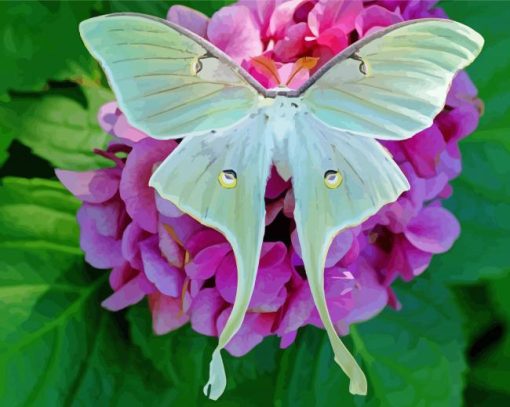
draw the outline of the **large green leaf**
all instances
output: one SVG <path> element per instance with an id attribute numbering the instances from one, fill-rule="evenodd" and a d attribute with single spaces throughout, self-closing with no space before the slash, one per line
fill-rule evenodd
<path id="1" fill-rule="evenodd" d="M 204 336 L 192 331 L 189 325 L 178 330 L 162 336 L 156 336 L 153 332 L 151 326 L 151 317 L 146 303 L 130 308 L 128 315 L 131 336 L 144 355 L 161 374 L 175 386 L 176 397 L 174 401 L 181 404 L 194 405 L 235 406 L 242 404 L 248 406 L 269 405 L 272 401 L 272 396 L 274 383 L 272 380 L 277 367 L 278 347 L 276 338 L 267 338 L 263 343 L 241 358 L 234 358 L 224 351 L 224 358 L 227 374 L 227 390 L 217 402 L 210 402 L 203 394 L 202 389 L 207 380 L 208 367 L 211 355 L 217 339 Z"/>
<path id="2" fill-rule="evenodd" d="M 42 406 L 73 405 L 148 405 L 156 398 L 165 406 L 176 395 L 168 383 L 145 360 L 123 335 L 122 327 L 112 315 L 99 307 L 108 274 L 86 268 L 78 244 L 78 230 L 75 217 L 78 202 L 56 182 L 36 179 L 30 180 L 6 178 L 0 188 L 0 300 L 2 311 L 0 315 L 0 404 L 7 406 L 33 405 Z"/>
<path id="3" fill-rule="evenodd" d="M 461 222 L 461 234 L 459 239 L 448 253 L 434 257 L 430 272 L 445 280 L 458 283 L 475 282 L 481 278 L 501 276 L 510 270 L 510 258 L 508 254 L 508 237 L 510 233 L 510 184 L 507 179 L 510 172 L 510 128 L 488 131 L 480 131 L 462 141 L 463 163 L 463 174 L 453 182 L 454 194 L 446 203 L 447 207 L 452 210 Z"/>
<path id="4" fill-rule="evenodd" d="M 156 16 L 161 18 L 165 18 L 169 9 L 173 5 L 184 5 L 199 11 L 211 17 L 211 15 L 220 8 L 234 2 L 234 0 L 209 0 L 205 1 L 187 0 L 176 1 L 142 0 L 111 0 L 102 4 L 102 13 L 115 12 L 137 12 Z"/>
<path id="5" fill-rule="evenodd" d="M 110 138 L 99 126 L 97 119 L 97 112 L 102 104 L 113 99 L 112 93 L 108 90 L 98 87 L 89 88 L 85 87 L 81 96 L 85 98 L 83 102 L 76 98 L 76 89 L 55 90 L 38 94 L 24 95 L 18 95 L 6 103 L 0 103 L 0 111 L 5 120 L 0 123 L 0 133 L 15 134 L 17 139 L 32 149 L 34 153 L 48 160 L 56 167 L 77 170 L 84 170 L 107 165 L 107 160 L 93 153 L 93 148 L 104 148 Z"/>
<path id="6" fill-rule="evenodd" d="M 491 301 L 495 306 L 493 319 L 499 318 L 504 327 L 502 338 L 498 341 L 492 341 L 491 345 L 482 350 L 478 356 L 473 362 L 471 371 L 469 376 L 470 384 L 470 391 L 474 396 L 480 399 L 478 405 L 498 405 L 495 401 L 496 398 L 510 400 L 510 389 L 508 385 L 508 374 L 510 362 L 510 272 L 505 277 L 493 280 L 488 283 L 488 291 L 491 296 Z M 485 403 L 481 402 L 485 399 Z M 476 320 L 478 326 L 478 319 Z"/>
<path id="7" fill-rule="evenodd" d="M 92 7 L 96 2 L 88 1 L 44 2 L 39 1 L 2 1 L 0 5 L 0 53 L 2 60 L 0 67 L 0 96 L 9 90 L 27 91 L 41 90 L 45 87 L 48 80 L 74 80 L 80 82 L 100 79 L 100 72 L 97 65 L 88 54 L 79 36 L 78 25 L 80 21 L 91 16 Z"/>
<path id="8" fill-rule="evenodd" d="M 485 113 L 481 120 L 480 128 L 484 130 L 505 127 L 510 127 L 510 99 L 507 95 L 510 91 L 510 85 L 508 79 L 508 73 L 510 69 L 510 36 L 508 36 L 508 22 L 510 18 L 510 8 L 506 1 L 444 1 L 440 3 L 451 18 L 465 24 L 478 31 L 485 39 L 484 49 L 473 65 L 468 68 L 468 72 L 479 90 L 479 94 L 486 106 Z"/>
<path id="9" fill-rule="evenodd" d="M 361 361 L 369 383 L 368 398 L 349 396 L 347 380 L 334 363 L 326 335 L 309 329 L 299 337 L 297 343 L 284 352 L 277 381 L 276 404 L 282 406 L 339 405 L 400 406 L 460 406 L 465 366 L 463 357 L 464 343 L 461 330 L 462 321 L 456 305 L 448 291 L 438 283 L 424 278 L 406 286 L 401 285 L 397 293 L 403 305 L 402 311 L 387 310 L 373 320 L 352 328 L 350 346 Z"/>
<path id="10" fill-rule="evenodd" d="M 15 116 L 10 109 L 5 108 L 5 103 L 0 102 L 0 168 L 6 160 L 9 155 L 7 151 L 8 150 L 12 140 L 14 139 L 14 125 L 10 122 Z"/>

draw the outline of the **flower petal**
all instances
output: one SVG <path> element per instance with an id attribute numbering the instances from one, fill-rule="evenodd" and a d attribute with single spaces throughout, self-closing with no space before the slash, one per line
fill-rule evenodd
<path id="1" fill-rule="evenodd" d="M 127 212 L 139 226 L 151 233 L 157 233 L 157 214 L 155 200 L 154 190 L 149 187 L 149 180 L 152 174 L 154 165 L 159 162 L 163 161 L 177 145 L 174 141 L 157 141 L 151 138 L 147 138 L 135 144 L 132 151 L 129 154 L 122 175 L 120 186 L 120 194 L 122 199 L 125 203 Z"/>
<path id="2" fill-rule="evenodd" d="M 191 323 L 192 327 L 195 331 L 205 335 L 214 336 L 218 336 L 219 334 L 216 322 L 220 314 L 225 308 L 227 304 L 215 288 L 206 288 L 201 290 L 193 300 L 190 311 L 191 313 Z"/>
<path id="3" fill-rule="evenodd" d="M 153 330 L 156 335 L 163 335 L 180 327 L 189 321 L 189 316 L 182 309 L 182 302 L 180 298 L 175 298 L 164 295 L 157 292 L 149 296 L 149 304 L 152 314 Z"/>
<path id="4" fill-rule="evenodd" d="M 259 55 L 263 52 L 263 45 L 261 41 L 259 28 L 247 7 L 239 5 L 232 5 L 234 6 L 223 7 L 212 16 L 207 29 L 207 36 L 212 43 L 230 56 L 235 62 L 240 63 L 246 59 Z"/>
<path id="5" fill-rule="evenodd" d="M 404 234 L 415 247 L 426 252 L 433 253 L 441 253 L 449 250 L 459 235 L 460 231 L 460 226 L 456 218 L 447 210 L 441 207 L 428 207 L 421 211 L 419 215 L 410 222 Z"/>
<path id="6" fill-rule="evenodd" d="M 95 221 L 87 216 L 87 210 L 85 206 L 90 204 L 85 204 L 78 212 L 77 218 L 80 225 L 80 247 L 85 253 L 85 260 L 95 268 L 106 269 L 122 265 L 124 261 L 121 250 L 121 240 L 114 237 L 104 236 L 98 232 Z"/>
<path id="7" fill-rule="evenodd" d="M 184 280 L 184 275 L 182 271 L 177 268 L 170 265 L 161 255 L 158 245 L 158 236 L 152 236 L 149 238 L 144 240 L 140 243 L 141 255 L 143 266 L 143 270 L 149 281 L 151 281 L 161 293 L 173 297 L 180 297 Z"/>
<path id="8" fill-rule="evenodd" d="M 207 16 L 194 9 L 181 5 L 172 5 L 167 14 L 167 20 L 177 24 L 195 33 L 204 38 L 206 38 L 207 31 L 207 27 L 209 20 Z"/>
<path id="9" fill-rule="evenodd" d="M 112 168 L 110 169 L 103 169 L 83 172 L 79 172 L 56 169 L 55 173 L 57 177 L 68 190 L 75 196 L 83 202 L 96 203 L 102 203 L 112 198 L 118 191 L 120 176 L 120 170 Z"/>
<path id="10" fill-rule="evenodd" d="M 136 277 L 132 279 L 121 287 L 101 303 L 103 307 L 111 311 L 117 311 L 140 302 L 146 295 L 155 291 L 155 287 L 148 281 L 143 273 L 139 273 Z"/>
<path id="11" fill-rule="evenodd" d="M 263 314 L 247 312 L 245 316 L 241 327 L 225 347 L 228 352 L 234 356 L 243 356 L 260 343 L 261 343 L 265 336 L 270 335 L 275 316 L 273 313 L 261 313 Z M 219 332 L 221 332 L 233 308 L 229 307 L 221 313 L 217 320 L 217 328 Z"/>

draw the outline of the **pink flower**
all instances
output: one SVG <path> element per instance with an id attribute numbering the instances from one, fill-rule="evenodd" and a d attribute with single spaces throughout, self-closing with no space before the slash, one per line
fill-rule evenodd
<path id="1" fill-rule="evenodd" d="M 218 336 L 231 312 L 237 281 L 235 262 L 231 247 L 220 234 L 201 225 L 156 194 L 147 184 L 155 167 L 176 147 L 175 141 L 157 141 L 129 125 L 116 103 L 111 101 L 99 111 L 99 123 L 113 137 L 107 151 L 96 151 L 111 160 L 115 167 L 80 173 L 57 169 L 58 178 L 83 204 L 78 214 L 81 231 L 81 245 L 87 261 L 96 268 L 111 269 L 110 282 L 113 292 L 102 304 L 106 308 L 115 312 L 148 297 L 155 334 L 163 334 L 190 322 L 193 329 L 203 335 Z M 440 205 L 452 192 L 449 182 L 461 172 L 461 159 L 457 143 L 476 128 L 483 107 L 467 74 L 461 72 L 453 82 L 444 110 L 437 116 L 432 126 L 410 139 L 400 142 L 384 142 L 409 180 L 411 189 L 364 223 L 337 236 L 326 259 L 325 288 L 330 314 L 339 334 L 347 334 L 350 324 L 372 318 L 388 305 L 398 308 L 398 301 L 390 286 L 397 277 L 409 281 L 425 271 L 434 255 L 448 250 L 461 232 L 454 215 Z M 435 2 L 386 0 L 366 3 L 360 1 L 284 0 L 242 1 L 221 9 L 211 19 L 184 6 L 173 6 L 168 13 L 168 19 L 201 35 L 226 52 L 266 87 L 276 86 L 281 81 L 296 89 L 318 68 L 355 40 L 383 27 L 411 18 L 446 17 L 442 10 L 434 7 Z M 294 200 L 290 183 L 282 180 L 273 169 L 266 191 L 267 211 L 267 236 L 277 241 L 264 241 L 254 295 L 241 329 L 226 348 L 233 355 L 243 355 L 269 335 L 278 335 L 284 348 L 292 343 L 300 327 L 310 324 L 321 326 L 304 272 L 292 215 Z M 259 61 L 267 62 L 275 68 L 262 68 Z"/>

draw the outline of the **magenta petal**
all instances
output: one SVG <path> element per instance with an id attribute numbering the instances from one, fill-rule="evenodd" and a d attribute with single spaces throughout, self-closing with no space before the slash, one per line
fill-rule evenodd
<path id="1" fill-rule="evenodd" d="M 335 323 L 344 318 L 354 306 L 352 291 L 355 287 L 356 281 L 351 272 L 345 269 L 338 267 L 334 267 L 325 269 L 324 284 L 326 297 L 329 313 L 333 322 Z M 310 317 L 309 322 L 319 327 L 323 326 L 322 322 L 317 311 L 314 307 Z"/>
<path id="2" fill-rule="evenodd" d="M 129 214 L 141 227 L 149 232 L 153 233 L 157 233 L 157 214 L 155 200 L 154 191 L 148 184 L 153 171 L 154 165 L 164 160 L 176 146 L 175 141 L 157 141 L 151 138 L 147 138 L 135 144 L 127 159 L 120 183 L 120 194 L 126 205 L 126 209 Z"/>
<path id="3" fill-rule="evenodd" d="M 250 310 L 272 311 L 277 309 L 282 305 L 285 300 L 286 292 L 281 291 L 282 287 L 290 280 L 292 271 L 290 264 L 286 259 L 286 251 L 285 246 L 281 243 L 264 243 L 263 245 L 259 269 L 257 275 L 254 292 L 249 305 Z M 234 255 L 231 254 L 226 257 L 218 268 L 215 278 L 217 289 L 225 300 L 232 304 L 235 298 L 237 283 L 237 273 Z"/>
<path id="4" fill-rule="evenodd" d="M 181 294 L 184 278 L 183 273 L 177 268 L 172 266 L 162 257 L 158 247 L 158 236 L 152 236 L 140 243 L 141 255 L 143 265 L 143 269 L 149 281 L 153 283 L 161 293 L 173 297 L 179 297 Z"/>
<path id="5" fill-rule="evenodd" d="M 77 218 L 80 225 L 80 247 L 85 253 L 85 260 L 95 268 L 106 269 L 122 265 L 124 261 L 121 250 L 121 241 L 113 237 L 101 235 L 98 231 L 94 220 L 87 217 L 85 205 L 91 205 L 86 203 L 78 212 Z"/>
<path id="6" fill-rule="evenodd" d="M 148 135 L 134 127 L 127 121 L 127 117 L 121 113 L 118 118 L 114 125 L 113 130 L 114 135 L 129 142 L 133 142 L 135 143 L 139 141 L 148 137 Z"/>
<path id="7" fill-rule="evenodd" d="M 191 307 L 191 325 L 194 330 L 205 335 L 214 336 L 218 336 L 218 332 L 216 322 L 219 315 L 227 305 L 221 296 L 215 288 L 206 288 L 201 290 L 193 300 Z"/>
<path id="8" fill-rule="evenodd" d="M 173 236 L 171 236 L 164 224 L 158 224 L 159 248 L 162 254 L 169 263 L 175 267 L 180 268 L 184 265 L 185 252 L 179 243 L 175 241 Z"/>
<path id="9" fill-rule="evenodd" d="M 185 241 L 185 246 L 188 251 L 192 257 L 196 256 L 200 251 L 210 246 L 222 243 L 227 243 L 225 239 L 222 234 L 212 229 L 204 229 L 193 234 L 189 236 L 189 239 Z"/>
<path id="10" fill-rule="evenodd" d="M 121 202 L 117 200 L 111 200 L 100 205 L 98 204 L 89 204 L 85 203 L 82 207 L 85 216 L 95 224 L 97 232 L 103 236 L 109 236 L 107 237 L 117 238 L 120 234 L 122 224 L 123 206 Z"/>
<path id="11" fill-rule="evenodd" d="M 181 309 L 182 303 L 180 298 L 175 298 L 164 295 L 157 292 L 149 296 L 149 304 L 152 314 L 153 330 L 156 335 L 163 335 L 182 326 L 189 321 L 189 316 Z"/>
<path id="12" fill-rule="evenodd" d="M 327 0 L 319 0 L 308 16 L 308 24 L 313 34 L 317 37 L 323 32 L 332 27 L 335 26 L 341 29 L 346 34 L 353 30 L 356 17 L 363 9 L 363 5 L 361 1 L 340 0 L 333 1 Z"/>
<path id="13" fill-rule="evenodd" d="M 346 230 L 335 237 L 332 242 L 327 255 L 325 266 L 330 268 L 340 261 L 343 257 L 350 249 L 352 245 L 354 237 L 352 231 Z M 291 234 L 291 239 L 292 245 L 297 254 L 302 257 L 301 249 L 298 235 L 295 229 Z"/>
<path id="14" fill-rule="evenodd" d="M 262 247 L 261 252 L 259 264 L 259 268 L 269 268 L 274 267 L 280 264 L 285 260 L 287 252 L 286 246 L 281 242 L 265 242 Z"/>
<path id="15" fill-rule="evenodd" d="M 292 332 L 291 332 L 281 336 L 280 347 L 281 349 L 285 349 L 294 343 L 295 340 L 297 335 L 297 330 Z"/>
<path id="16" fill-rule="evenodd" d="M 418 175 L 422 177 L 431 177 L 435 175 L 437 166 L 441 152 L 445 149 L 446 145 L 441 132 L 437 126 L 434 123 L 432 126 L 409 139 L 402 142 L 402 146 L 408 159 L 412 164 Z"/>
<path id="17" fill-rule="evenodd" d="M 263 45 L 261 41 L 259 28 L 247 7 L 239 5 L 232 5 L 234 6 L 223 7 L 212 16 L 207 29 L 207 35 L 209 40 L 216 46 L 222 50 L 238 63 L 240 63 L 245 59 L 259 55 L 263 52 Z"/>
<path id="18" fill-rule="evenodd" d="M 141 241 L 149 236 L 147 232 L 140 228 L 137 223 L 131 222 L 126 228 L 122 237 L 122 254 L 125 259 L 130 263 L 132 267 L 138 270 L 142 270 L 142 263 L 139 244 Z"/>
<path id="19" fill-rule="evenodd" d="M 457 107 L 465 104 L 466 102 L 476 104 L 477 89 L 465 71 L 460 71 L 454 78 L 449 92 L 447 97 L 446 104 L 453 107 Z"/>
<path id="20" fill-rule="evenodd" d="M 294 24 L 295 22 L 293 18 L 297 6 L 304 2 L 304 0 L 288 0 L 286 1 L 276 1 L 274 10 L 270 18 L 267 33 L 268 36 L 274 39 L 279 39 L 283 38 L 285 31 L 289 26 Z"/>
<path id="21" fill-rule="evenodd" d="M 353 244 L 354 238 L 353 232 L 349 230 L 345 230 L 336 236 L 333 240 L 329 249 L 325 264 L 325 268 L 332 267 L 340 261 L 349 251 Z"/>
<path id="22" fill-rule="evenodd" d="M 213 276 L 226 255 L 232 251 L 231 246 L 225 243 L 213 245 L 205 248 L 196 254 L 189 263 L 185 265 L 186 274 L 192 279 L 207 279 Z"/>
<path id="23" fill-rule="evenodd" d="M 261 36 L 265 36 L 269 23 L 272 14 L 273 14 L 276 4 L 275 0 L 239 0 L 237 3 L 240 5 L 247 7 L 250 11 L 258 27 L 260 27 Z"/>
<path id="24" fill-rule="evenodd" d="M 283 197 L 279 199 L 270 203 L 266 204 L 266 209 L 265 224 L 266 226 L 270 224 L 275 220 L 278 215 L 282 210 L 284 206 L 284 199 Z"/>
<path id="25" fill-rule="evenodd" d="M 466 103 L 458 107 L 457 107 L 450 111 L 443 111 L 437 116 L 436 121 L 447 143 L 457 142 L 474 131 L 478 125 L 479 121 L 479 116 L 477 108 L 473 105 Z"/>
<path id="26" fill-rule="evenodd" d="M 163 216 L 173 218 L 182 216 L 183 212 L 178 209 L 174 204 L 167 200 L 161 197 L 157 191 L 155 191 L 155 199 L 157 211 Z"/>
<path id="27" fill-rule="evenodd" d="M 105 104 L 101 106 L 98 113 L 97 118 L 100 125 L 103 130 L 111 135 L 115 135 L 113 129 L 114 126 L 118 118 L 121 113 L 119 109 L 116 101 L 112 101 Z"/>
<path id="28" fill-rule="evenodd" d="M 358 34 L 362 37 L 374 31 L 375 29 L 389 26 L 404 21 L 398 12 L 392 12 L 385 8 L 378 5 L 371 5 L 361 11 L 359 15 L 356 17 L 355 24 Z"/>
<path id="29" fill-rule="evenodd" d="M 168 218 L 160 215 L 160 221 L 164 226 L 164 227 L 171 236 L 175 240 L 180 244 L 186 246 L 186 248 L 193 254 L 187 244 L 190 241 L 197 235 L 199 235 L 201 231 L 206 230 L 204 226 L 191 217 L 187 215 L 183 215 L 176 217 Z M 218 231 L 214 233 L 219 234 Z"/>
<path id="30" fill-rule="evenodd" d="M 348 39 L 346 34 L 341 28 L 337 27 L 331 27 L 320 34 L 320 35 L 317 39 L 317 44 L 323 47 L 327 47 L 331 52 L 333 56 L 348 46 Z M 322 57 L 321 65 L 324 62 L 324 57 Z"/>
<path id="31" fill-rule="evenodd" d="M 356 284 L 353 289 L 352 293 L 354 305 L 345 318 L 345 322 L 349 324 L 367 320 L 373 317 L 383 310 L 388 302 L 388 295 L 386 287 L 380 282 L 376 272 L 365 259 L 359 259 L 357 264 L 356 277 Z"/>
<path id="32" fill-rule="evenodd" d="M 441 253 L 449 250 L 459 235 L 460 231 L 460 226 L 456 218 L 446 209 L 439 207 L 428 207 L 421 211 L 419 215 L 410 222 L 405 232 L 407 239 L 417 248 L 426 252 L 433 253 Z"/>
<path id="33" fill-rule="evenodd" d="M 403 245 L 410 268 L 412 272 L 412 276 L 413 278 L 421 274 L 429 265 L 431 261 L 432 257 L 432 253 L 426 252 L 419 249 L 414 246 L 406 240 Z"/>
<path id="34" fill-rule="evenodd" d="M 155 289 L 153 285 L 146 278 L 143 273 L 139 273 L 137 276 L 125 284 L 101 303 L 103 307 L 111 311 L 117 311 L 137 303 L 145 297 L 145 295 L 152 293 Z"/>
<path id="35" fill-rule="evenodd" d="M 113 268 L 109 276 L 109 282 L 112 289 L 116 291 L 130 280 L 134 278 L 140 271 L 132 268 L 128 262 L 125 262 L 121 265 Z"/>
<path id="36" fill-rule="evenodd" d="M 262 341 L 264 337 L 270 334 L 275 315 L 271 313 L 265 313 L 261 314 L 248 312 L 245 316 L 241 327 L 239 330 L 225 348 L 229 353 L 235 356 L 242 356 L 247 353 Z M 221 313 L 217 320 L 217 324 L 218 332 L 221 332 L 225 325 L 226 321 L 232 310 L 231 306 Z"/>
<path id="37" fill-rule="evenodd" d="M 281 336 L 295 331 L 300 327 L 305 325 L 307 320 L 310 318 L 312 312 L 315 308 L 308 283 L 305 282 L 295 290 L 292 293 L 289 298 L 286 311 L 278 327 L 278 334 Z"/>
<path id="38" fill-rule="evenodd" d="M 271 169 L 271 172 L 266 185 L 265 197 L 270 199 L 274 199 L 281 195 L 282 193 L 290 188 L 290 181 L 284 181 L 277 172 L 276 167 L 273 166 Z"/>
<path id="39" fill-rule="evenodd" d="M 55 174 L 65 187 L 75 196 L 82 201 L 92 203 L 102 203 L 112 198 L 117 192 L 119 185 L 119 169 L 105 169 L 83 172 L 79 172 L 55 169 Z"/>
<path id="40" fill-rule="evenodd" d="M 295 24 L 288 27 L 283 38 L 276 43 L 273 50 L 275 59 L 282 62 L 292 62 L 300 55 L 306 51 L 307 45 L 305 41 L 305 37 L 311 35 L 306 22 L 301 23 Z"/>
<path id="41" fill-rule="evenodd" d="M 207 29 L 208 22 L 209 20 L 207 16 L 191 8 L 185 6 L 179 5 L 173 5 L 169 10 L 167 14 L 167 20 L 177 24 L 191 31 L 204 38 L 206 37 Z"/>

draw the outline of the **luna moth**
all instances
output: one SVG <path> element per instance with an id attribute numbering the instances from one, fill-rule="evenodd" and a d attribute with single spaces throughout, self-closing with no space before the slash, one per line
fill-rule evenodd
<path id="1" fill-rule="evenodd" d="M 272 163 L 284 180 L 291 179 L 295 201 L 294 215 L 307 277 L 316 306 L 333 348 L 335 360 L 350 379 L 350 393 L 364 395 L 367 391 L 367 382 L 363 372 L 338 336 L 329 315 L 323 287 L 325 259 L 332 239 L 342 230 L 359 224 L 409 189 L 409 183 L 388 152 L 375 140 L 403 140 L 428 127 L 442 108 L 455 73 L 472 62 L 481 50 L 484 38 L 470 28 L 451 20 L 427 19 L 404 22 L 378 31 L 351 45 L 324 65 L 299 88 L 294 90 L 282 86 L 267 90 L 224 53 L 192 32 L 164 20 L 139 14 L 113 14 L 89 19 L 80 24 L 80 33 L 89 51 L 101 63 L 122 110 L 131 124 L 156 139 L 183 139 L 176 150 L 158 166 L 149 183 L 160 195 L 200 222 L 221 232 L 231 244 L 236 258 L 238 280 L 235 303 L 213 353 L 209 371 L 210 377 L 203 391 L 211 398 L 216 400 L 226 388 L 226 377 L 220 352 L 240 328 L 253 292 L 264 233 L 264 192 Z"/>

